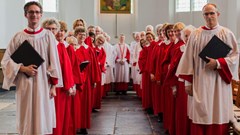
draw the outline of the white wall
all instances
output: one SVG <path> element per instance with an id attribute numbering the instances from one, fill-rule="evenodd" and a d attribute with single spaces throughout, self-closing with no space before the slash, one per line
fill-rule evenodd
<path id="1" fill-rule="evenodd" d="M 82 18 L 86 21 L 88 25 L 99 25 L 110 35 L 112 39 L 111 43 L 117 43 L 118 41 L 117 37 L 120 33 L 124 33 L 126 36 L 126 42 L 130 43 L 132 39 L 131 34 L 134 31 L 140 31 L 144 30 L 146 25 L 150 24 L 155 27 L 156 24 L 168 22 L 173 23 L 181 21 L 187 24 L 191 24 L 198 27 L 204 24 L 204 21 L 201 12 L 181 13 L 175 13 L 174 6 L 175 8 L 174 1 L 176 0 L 133 0 L 133 14 L 100 14 L 99 9 L 99 0 L 59 0 L 59 13 L 44 13 L 43 20 L 48 17 L 55 17 L 58 19 L 66 21 L 69 29 L 72 29 L 72 24 L 75 19 Z M 0 48 L 6 48 L 9 41 L 16 32 L 21 30 L 26 27 L 26 20 L 24 16 L 23 10 L 24 0 L 0 0 L 0 17 L 1 15 L 0 27 L 1 31 L 0 36 Z M 240 0 L 208 0 L 211 2 L 216 3 L 219 9 L 221 14 L 219 20 L 220 24 L 227 27 L 233 31 L 237 39 L 240 43 L 240 23 Z"/>

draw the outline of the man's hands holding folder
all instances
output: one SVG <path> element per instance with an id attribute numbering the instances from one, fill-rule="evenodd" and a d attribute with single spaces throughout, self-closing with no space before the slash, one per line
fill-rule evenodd
<path id="1" fill-rule="evenodd" d="M 23 64 L 20 68 L 20 72 L 22 72 L 26 74 L 31 77 L 36 75 L 37 73 L 37 66 L 35 65 L 23 66 Z"/>
<path id="2" fill-rule="evenodd" d="M 210 61 L 206 64 L 205 68 L 212 70 L 218 69 L 217 68 L 217 61 L 216 60 L 212 58 L 207 57 L 205 58 L 209 60 Z"/>

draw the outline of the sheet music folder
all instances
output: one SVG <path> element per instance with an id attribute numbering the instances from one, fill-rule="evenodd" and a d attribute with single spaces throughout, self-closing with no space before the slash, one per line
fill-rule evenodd
<path id="1" fill-rule="evenodd" d="M 87 66 L 90 62 L 88 61 L 83 61 L 82 63 L 81 61 L 80 68 L 81 73 Z"/>
<path id="2" fill-rule="evenodd" d="M 209 61 L 206 57 L 206 56 L 212 58 L 216 59 L 221 58 L 222 58 L 226 57 L 229 52 L 230 52 L 232 48 L 226 44 L 220 39 L 219 39 L 215 34 L 212 38 L 199 54 L 199 58 L 200 56 L 204 61 L 208 63 Z"/>
<path id="3" fill-rule="evenodd" d="M 12 60 L 17 63 L 21 63 L 25 66 L 28 66 L 32 64 L 37 66 L 38 68 L 44 61 L 44 60 L 39 54 L 26 39 L 17 49 L 11 56 Z M 27 77 L 29 77 L 28 75 Z"/>

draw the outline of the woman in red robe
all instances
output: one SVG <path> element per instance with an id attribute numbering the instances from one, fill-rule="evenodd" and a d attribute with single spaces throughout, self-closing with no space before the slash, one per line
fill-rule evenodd
<path id="1" fill-rule="evenodd" d="M 73 76 L 71 63 L 68 54 L 66 50 L 64 38 L 65 38 L 65 33 L 67 32 L 67 28 L 66 23 L 60 21 L 60 22 L 54 19 L 49 19 L 45 21 L 44 20 L 43 26 L 47 29 L 51 30 L 55 36 L 58 42 L 58 45 L 57 45 L 60 63 L 61 69 L 62 71 L 63 87 L 57 87 L 56 90 L 56 97 L 54 98 L 55 102 L 56 116 L 56 128 L 53 129 L 53 135 L 55 135 L 74 134 L 74 133 L 72 125 L 72 121 L 70 109 L 71 105 L 71 95 L 75 93 L 74 90 L 74 81 Z M 71 132 L 68 130 L 72 128 Z"/>
<path id="2" fill-rule="evenodd" d="M 91 115 L 92 109 L 92 92 L 94 87 L 95 89 L 97 82 L 100 82 L 100 77 L 102 76 L 99 76 L 100 68 L 99 68 L 95 54 L 92 48 L 85 44 L 84 41 L 86 37 L 86 32 L 84 27 L 79 27 L 75 29 L 75 33 L 74 34 L 75 36 L 78 40 L 78 45 L 74 48 L 76 48 L 76 53 L 79 60 L 79 65 L 83 62 L 89 61 L 88 62 L 90 63 L 81 71 L 84 75 L 84 80 L 83 89 L 81 95 L 81 111 L 82 109 L 81 116 L 81 122 L 80 129 L 77 133 L 86 134 L 87 132 L 86 128 L 90 128 Z"/>

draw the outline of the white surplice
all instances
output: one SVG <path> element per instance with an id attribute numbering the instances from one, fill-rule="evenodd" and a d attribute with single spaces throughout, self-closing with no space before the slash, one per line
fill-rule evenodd
<path id="1" fill-rule="evenodd" d="M 105 42 L 103 46 L 104 49 L 106 53 L 106 62 L 105 66 L 106 70 L 105 73 L 102 74 L 102 85 L 105 84 L 109 84 L 113 82 L 114 82 L 114 77 L 113 68 L 115 67 L 114 52 L 114 48 L 110 43 L 106 42 Z"/>
<path id="2" fill-rule="evenodd" d="M 34 34 L 30 34 L 23 31 L 17 33 L 10 42 L 2 59 L 1 64 L 3 69 L 4 79 L 3 84 L 3 88 L 9 89 L 12 84 L 16 85 L 16 102 L 17 110 L 16 108 L 17 128 L 19 134 L 24 135 L 33 135 L 52 134 L 52 130 L 56 125 L 55 111 L 54 102 L 54 98 L 50 99 L 50 95 L 49 94 L 51 85 L 49 83 L 49 78 L 51 77 L 56 78 L 60 80 L 61 77 L 59 69 L 60 69 L 59 60 L 57 51 L 57 47 L 54 35 L 50 31 L 43 29 L 40 33 Z M 45 60 L 43 64 L 38 67 L 38 72 L 36 76 L 27 78 L 26 75 L 20 72 L 19 71 L 21 65 L 14 62 L 10 57 L 21 44 L 21 43 L 27 40 L 41 56 Z M 58 81 L 60 82 L 59 86 L 62 85 L 62 81 Z"/>
<path id="3" fill-rule="evenodd" d="M 214 29 L 210 30 L 203 29 L 202 27 L 199 28 L 190 35 L 189 40 L 186 45 L 186 49 L 180 61 L 177 71 L 176 75 L 191 75 L 193 78 L 192 84 L 193 88 L 193 96 L 189 105 L 192 107 L 188 109 L 189 117 L 193 123 L 200 124 L 222 124 L 229 123 L 229 120 L 233 118 L 233 109 L 232 91 L 231 84 L 228 84 L 222 79 L 217 70 L 209 70 L 205 68 L 206 64 L 198 55 L 201 51 L 207 44 L 214 35 L 218 36 L 220 39 L 232 48 L 231 52 L 224 58 L 231 73 L 233 79 L 238 80 L 238 67 L 239 61 L 238 46 L 235 38 L 232 32 L 228 29 L 218 25 Z"/>
<path id="4" fill-rule="evenodd" d="M 128 45 L 124 43 L 125 44 L 120 45 L 118 44 L 114 45 L 114 53 L 116 57 L 115 69 L 114 74 L 115 78 L 115 82 L 124 82 L 128 83 L 130 78 L 129 73 L 129 63 L 128 59 L 124 58 L 127 56 L 127 52 L 131 53 L 130 52 L 129 45 Z M 124 63 L 122 66 L 119 62 L 119 61 L 123 61 Z"/>

